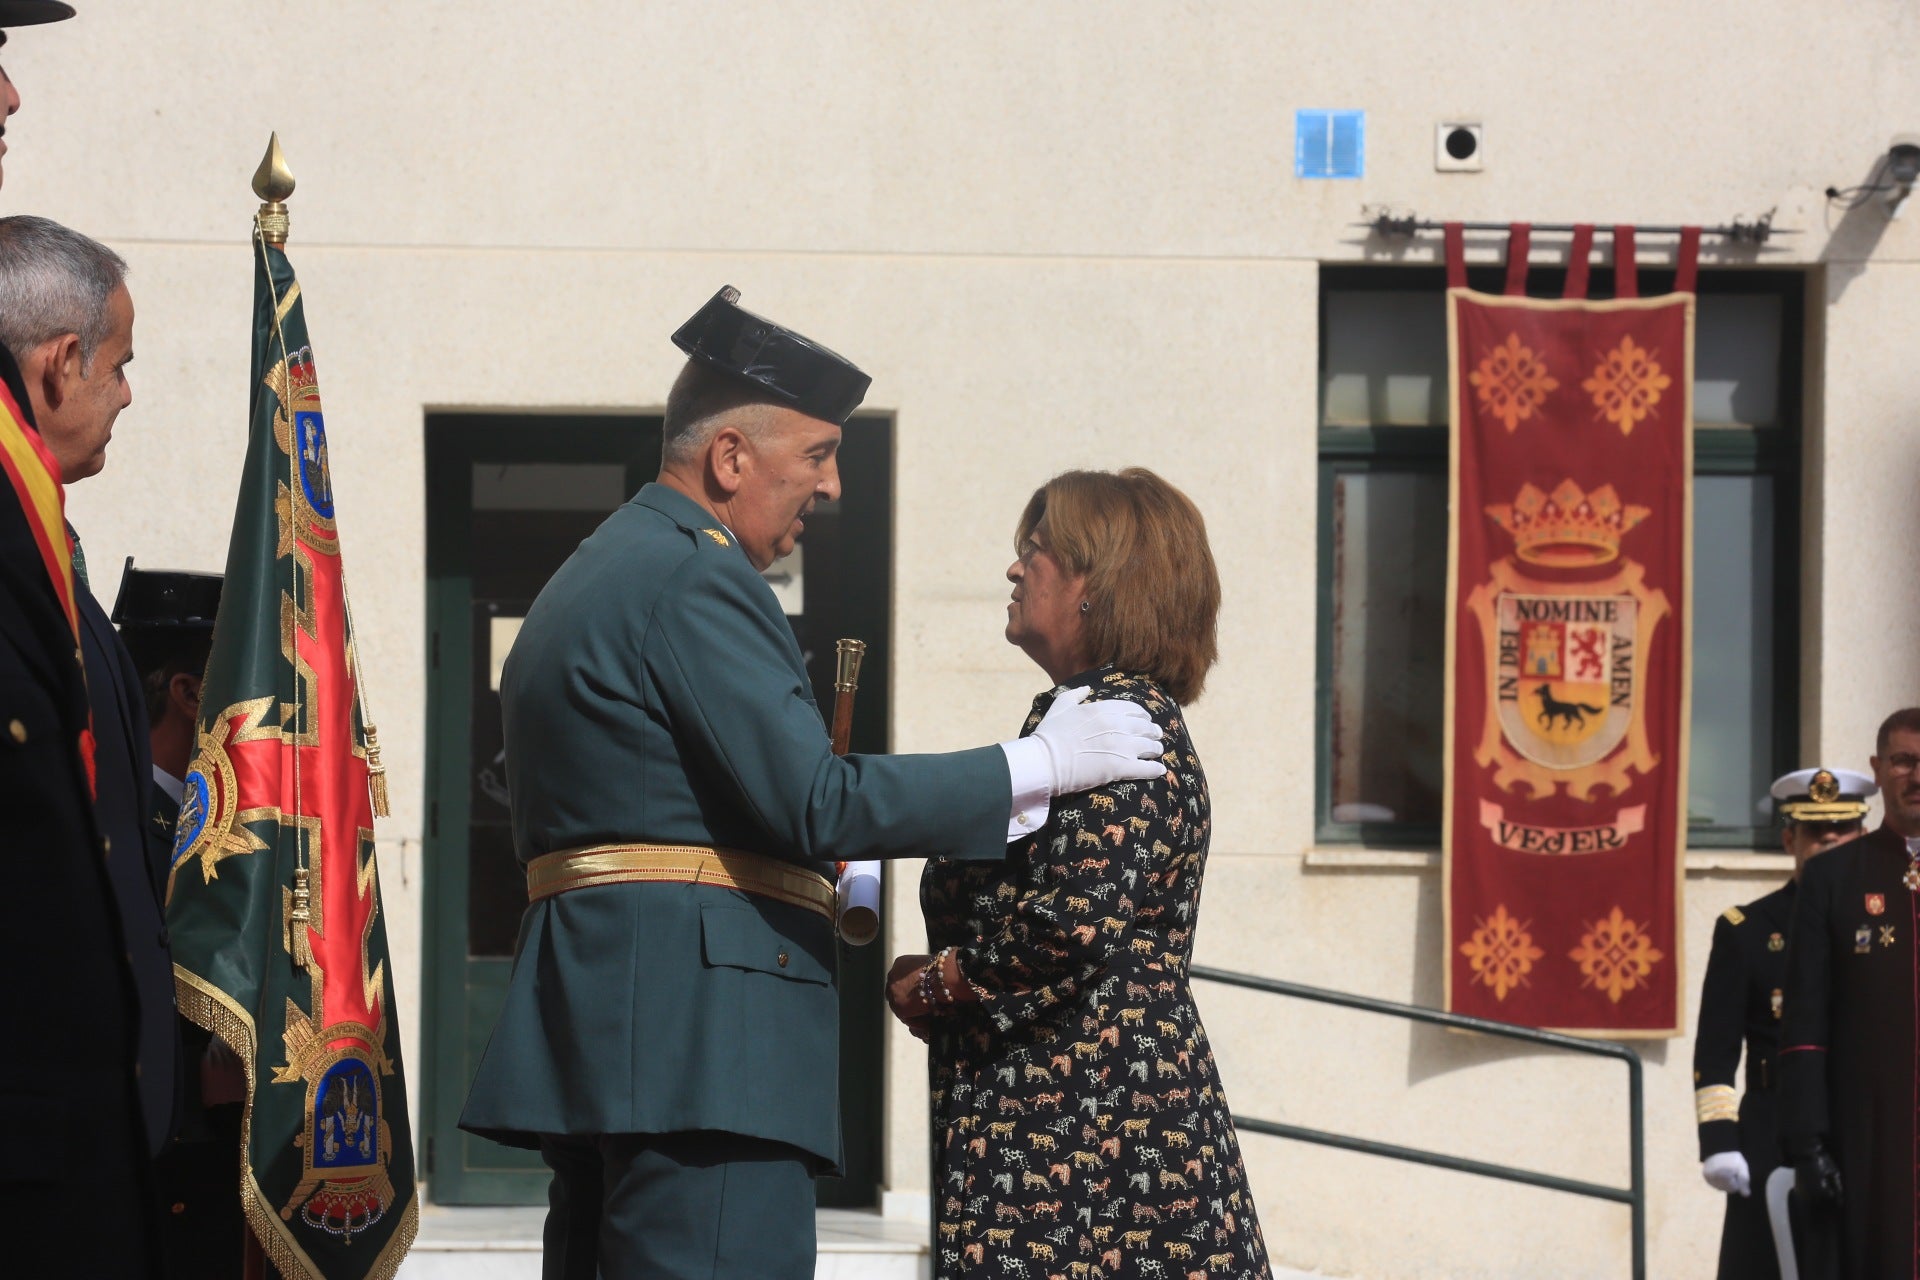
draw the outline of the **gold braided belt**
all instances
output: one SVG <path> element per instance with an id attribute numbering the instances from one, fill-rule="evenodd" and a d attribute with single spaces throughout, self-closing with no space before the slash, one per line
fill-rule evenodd
<path id="1" fill-rule="evenodd" d="M 727 887 L 809 909 L 832 921 L 836 912 L 835 886 L 822 875 L 781 860 L 749 852 L 704 846 L 641 844 L 606 844 L 559 851 L 535 858 L 526 867 L 530 903 L 576 889 L 619 883 L 689 883 Z"/>

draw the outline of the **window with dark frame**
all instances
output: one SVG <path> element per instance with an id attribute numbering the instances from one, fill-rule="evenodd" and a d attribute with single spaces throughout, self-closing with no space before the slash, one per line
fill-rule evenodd
<path id="1" fill-rule="evenodd" d="M 1317 842 L 1399 848 L 1437 847 L 1440 841 L 1445 662 L 1443 605 L 1447 559 L 1448 388 L 1443 269 L 1326 266 L 1321 270 L 1317 661 Z M 1689 778 L 1689 846 L 1697 848 L 1776 848 L 1767 791 L 1772 778 L 1797 766 L 1798 569 L 1804 277 L 1799 271 L 1701 270 L 1695 346 L 1694 620 Z M 1528 291 L 1559 297 L 1563 271 L 1534 269 Z M 1498 293 L 1505 268 L 1471 271 L 1472 287 Z M 1670 289 L 1671 273 L 1640 271 L 1643 295 Z M 1594 270 L 1590 296 L 1611 297 L 1611 271 Z"/>

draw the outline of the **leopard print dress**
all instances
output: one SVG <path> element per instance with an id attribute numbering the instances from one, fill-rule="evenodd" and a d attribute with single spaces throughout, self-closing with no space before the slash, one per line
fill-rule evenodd
<path id="1" fill-rule="evenodd" d="M 957 1006 L 935 1024 L 930 1044 L 933 1140 L 937 1163 L 935 1269 L 941 1280 L 1097 1280 L 1118 1276 L 1163 1280 L 1264 1280 L 1269 1267 L 1228 1106 L 1186 976 L 1208 847 L 1210 820 L 1207 784 L 1177 705 L 1148 677 L 1101 667 L 1037 698 L 1023 732 L 1030 733 L 1061 689 L 1088 686 L 1093 699 L 1125 699 L 1146 708 L 1166 734 L 1165 775 L 1143 784 L 1119 784 L 1056 800 L 1043 831 L 1013 846 L 1002 864 L 931 860 L 922 879 L 922 902 L 932 948 L 957 947 L 958 964 L 981 1001 Z"/>

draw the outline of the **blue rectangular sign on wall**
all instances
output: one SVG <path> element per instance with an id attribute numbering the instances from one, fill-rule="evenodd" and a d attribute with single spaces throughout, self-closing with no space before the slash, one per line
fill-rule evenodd
<path id="1" fill-rule="evenodd" d="M 1296 110 L 1296 137 L 1295 176 L 1304 179 L 1357 179 L 1364 175 L 1364 110 Z"/>

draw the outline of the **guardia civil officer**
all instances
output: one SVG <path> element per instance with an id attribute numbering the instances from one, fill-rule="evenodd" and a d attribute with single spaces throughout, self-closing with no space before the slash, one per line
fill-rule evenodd
<path id="1" fill-rule="evenodd" d="M 1810 859 L 1860 834 L 1874 784 L 1869 776 L 1843 769 L 1810 768 L 1783 775 L 1770 788 L 1781 827 L 1781 842 L 1793 859 L 1793 875 L 1783 886 L 1755 901 L 1726 910 L 1716 923 L 1701 998 L 1694 1058 L 1695 1095 L 1703 1178 L 1727 1197 L 1718 1268 L 1719 1280 L 1761 1280 L 1781 1274 L 1765 1196 L 1766 1179 L 1781 1163 L 1774 1093 L 1787 964 L 1787 942 L 1800 874 Z M 1736 1083 L 1744 1046 L 1746 1065 L 1744 1096 Z"/>
<path id="2" fill-rule="evenodd" d="M 1914 938 L 1920 929 L 1920 707 L 1897 711 L 1880 726 L 1872 768 L 1883 797 L 1884 825 L 1809 862 L 1801 877 L 1790 936 L 1780 1063 L 1780 1122 L 1784 1151 L 1795 1167 L 1795 1195 L 1838 1220 L 1838 1274 L 1850 1280 L 1914 1276 L 1920 1224 L 1915 1198 L 1920 1146 L 1915 1005 L 1920 993 Z"/>
<path id="3" fill-rule="evenodd" d="M 0 1250 L 8 1274 L 119 1278 L 158 1275 L 159 1259 L 151 1218 L 152 1177 L 138 1080 L 139 1012 L 128 941 L 108 868 L 108 840 L 92 804 L 95 758 L 86 675 L 58 556 L 64 536 L 60 472 L 13 350 L 0 342 L 0 375 L 9 401 L 0 410 L 0 665 L 0 844 L 8 883 L 0 907 L 0 1022 L 7 1028 L 9 1051 L 0 1055 L 0 1095 L 6 1099 L 7 1138 L 0 1146 Z M 71 18 L 72 7 L 49 0 L 0 0 L 0 45 L 10 29 Z M 0 70 L 0 135 L 22 103 L 11 78 Z M 0 158 L 16 139 L 0 136 Z"/>
<path id="4" fill-rule="evenodd" d="M 662 472 L 583 543 L 535 600 L 506 664 L 501 689 L 513 833 L 530 888 L 509 989 L 460 1121 L 464 1129 L 540 1151 L 552 1170 L 544 1276 L 804 1280 L 815 1273 L 813 1178 L 840 1160 L 832 860 L 924 856 L 1000 859 L 1009 840 L 1044 819 L 1050 796 L 1159 774 L 1160 732 L 1131 703 L 1061 701 L 1029 741 L 928 756 L 833 756 L 792 631 L 761 571 L 792 550 L 815 503 L 837 499 L 840 432 L 871 380 L 836 353 L 740 308 L 725 288 L 673 335 L 690 358 L 667 397 Z"/>
<path id="5" fill-rule="evenodd" d="M 155 1163 L 162 1241 L 168 1274 L 180 1280 L 240 1278 L 246 1237 L 238 1185 L 238 1153 L 246 1079 L 238 1058 L 219 1040 L 180 1016 L 177 1028 L 184 1050 L 178 1079 L 175 1133 Z M 148 719 L 152 785 L 146 830 L 151 860 L 160 867 L 170 865 L 178 814 L 194 746 L 200 694 L 222 587 L 221 574 L 138 569 L 128 557 L 111 617 L 133 661 Z"/>
<path id="6" fill-rule="evenodd" d="M 149 727 L 152 792 L 146 832 L 151 858 L 163 864 L 170 862 L 175 828 L 194 746 L 201 685 L 210 648 L 223 579 L 221 574 L 138 569 L 129 555 L 110 617 L 135 665 Z"/>

